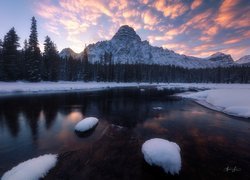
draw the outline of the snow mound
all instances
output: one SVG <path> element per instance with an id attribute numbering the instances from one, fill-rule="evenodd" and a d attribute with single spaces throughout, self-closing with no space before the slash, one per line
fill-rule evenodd
<path id="1" fill-rule="evenodd" d="M 142 145 L 142 152 L 144 156 L 144 158 L 147 163 L 151 165 L 156 165 L 162 167 L 166 173 L 171 173 L 172 175 L 177 174 L 178 174 L 181 168 L 181 163 L 180 148 L 176 143 L 166 140 L 158 138 L 154 138 L 147 141 Z"/>
<path id="2" fill-rule="evenodd" d="M 41 156 L 40 156 L 21 163 L 5 173 L 2 177 L 1 180 L 36 180 L 42 178 L 47 174 L 49 170 L 55 166 L 57 161 L 57 155 L 49 154 Z"/>
<path id="3" fill-rule="evenodd" d="M 199 101 L 204 105 L 208 107 L 212 105 L 215 110 L 221 111 L 230 115 L 233 115 L 241 117 L 249 118 L 250 116 L 250 98 L 249 93 L 250 95 L 250 89 L 218 89 L 214 90 L 210 90 L 194 93 L 193 93 L 186 95 L 182 95 L 182 97 L 186 97 L 194 99 Z M 205 102 L 205 104 L 203 103 L 202 102 Z"/>
<path id="4" fill-rule="evenodd" d="M 77 123 L 75 127 L 75 130 L 80 132 L 84 132 L 89 130 L 96 126 L 99 120 L 97 118 L 93 117 L 90 117 L 86 118 Z"/>

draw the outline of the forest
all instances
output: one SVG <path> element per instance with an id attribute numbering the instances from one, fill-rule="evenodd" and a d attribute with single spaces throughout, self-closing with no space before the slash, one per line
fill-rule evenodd
<path id="1" fill-rule="evenodd" d="M 39 47 L 37 27 L 37 22 L 34 16 L 32 17 L 31 22 L 30 34 L 29 39 L 24 41 L 23 48 L 20 50 L 19 38 L 14 27 L 9 30 L 2 40 L 0 38 L 0 81 L 28 81 L 32 82 L 47 81 L 87 81 L 122 82 L 182 82 L 189 83 L 193 82 L 198 83 L 250 83 L 250 66 L 237 66 L 212 68 L 191 69 L 167 65 L 159 65 L 155 64 L 151 65 L 147 64 L 118 64 L 113 61 L 112 54 L 107 52 L 101 57 L 99 62 L 94 64 L 89 62 L 86 47 L 84 51 L 82 59 L 75 59 L 72 57 L 60 57 L 55 43 L 46 35 L 43 45 L 44 45 L 44 52 L 41 52 Z"/>

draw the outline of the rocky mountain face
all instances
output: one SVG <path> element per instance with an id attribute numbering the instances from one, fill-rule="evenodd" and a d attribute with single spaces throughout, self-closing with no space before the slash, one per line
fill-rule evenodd
<path id="1" fill-rule="evenodd" d="M 81 57 L 79 55 L 81 54 L 76 53 L 70 48 L 64 48 L 59 54 L 59 56 L 65 58 L 69 58 L 70 56 L 75 59 L 77 59 Z"/>
<path id="2" fill-rule="evenodd" d="M 124 64 L 126 63 L 131 64 L 141 63 L 148 64 L 173 65 L 181 67 L 190 68 L 195 68 L 220 67 L 218 66 L 225 67 L 230 66 L 235 64 L 231 56 L 221 53 L 216 53 L 211 56 L 207 58 L 200 58 L 178 54 L 171 50 L 165 49 L 159 47 L 151 46 L 148 41 L 142 41 L 140 37 L 136 33 L 133 28 L 126 25 L 120 27 L 116 34 L 115 34 L 111 40 L 107 41 L 103 41 L 92 44 L 86 47 L 87 49 L 88 59 L 90 63 L 93 63 L 103 61 L 107 53 L 114 64 L 119 64 L 117 63 Z M 76 57 L 80 59 L 83 53 L 81 53 Z M 61 57 L 65 56 L 65 53 L 60 53 Z"/>
<path id="3" fill-rule="evenodd" d="M 250 66 L 250 55 L 245 55 L 247 56 L 244 56 L 235 62 L 237 63 L 237 64 Z"/>

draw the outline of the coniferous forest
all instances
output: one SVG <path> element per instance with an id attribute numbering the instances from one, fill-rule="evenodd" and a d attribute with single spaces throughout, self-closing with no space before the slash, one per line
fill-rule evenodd
<path id="1" fill-rule="evenodd" d="M 250 66 L 238 66 L 198 69 L 190 69 L 179 67 L 166 65 L 132 64 L 118 64 L 113 62 L 112 54 L 107 52 L 101 57 L 99 62 L 93 64 L 88 61 L 88 56 L 87 51 L 85 48 L 82 60 L 73 59 L 73 57 L 62 58 L 60 57 L 55 43 L 46 35 L 43 45 L 44 43 L 44 52 L 40 51 L 38 39 L 37 23 L 35 17 L 32 17 L 31 22 L 30 35 L 28 39 L 24 41 L 22 48 L 19 42 L 19 38 L 14 27 L 9 30 L 4 37 L 2 41 L 0 38 L 0 81 L 28 81 L 32 82 L 47 81 L 57 81 L 61 80 L 66 81 L 96 81 L 119 82 L 179 82 L 212 83 L 250 83 Z"/>

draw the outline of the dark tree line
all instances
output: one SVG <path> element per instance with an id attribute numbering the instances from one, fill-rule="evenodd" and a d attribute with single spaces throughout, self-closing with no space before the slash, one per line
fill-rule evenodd
<path id="1" fill-rule="evenodd" d="M 69 81 L 95 81 L 118 82 L 175 82 L 218 83 L 250 83 L 250 67 L 244 66 L 239 66 L 197 69 L 190 69 L 167 65 L 130 64 L 114 64 L 112 53 L 106 52 L 100 56 L 100 59 L 98 63 L 89 63 L 87 49 L 84 50 L 82 59 L 77 60 L 72 57 L 60 58 L 55 43 L 47 36 L 45 37 L 44 46 L 44 51 L 42 54 L 39 48 L 37 28 L 37 23 L 35 18 L 33 17 L 31 21 L 30 35 L 28 41 L 25 39 L 23 49 L 18 51 L 19 43 L 19 38 L 14 28 L 11 28 L 4 37 L 3 42 L 0 38 L 0 81 L 14 81 L 21 80 L 34 82 L 43 81 L 56 81 L 60 80 Z"/>
<path id="2" fill-rule="evenodd" d="M 4 37 L 3 41 L 0 40 L 0 81 L 11 81 L 24 80 L 33 82 L 37 82 L 42 80 L 47 81 L 57 81 L 59 76 L 59 69 L 58 71 L 59 63 L 59 57 L 56 45 L 52 42 L 48 36 L 45 38 L 44 47 L 44 52 L 42 55 L 40 50 L 38 41 L 37 24 L 36 19 L 32 16 L 31 23 L 30 34 L 29 39 L 24 41 L 24 45 L 22 49 L 18 51 L 18 47 L 20 47 L 18 34 L 17 35 L 14 27 L 10 29 Z"/>

